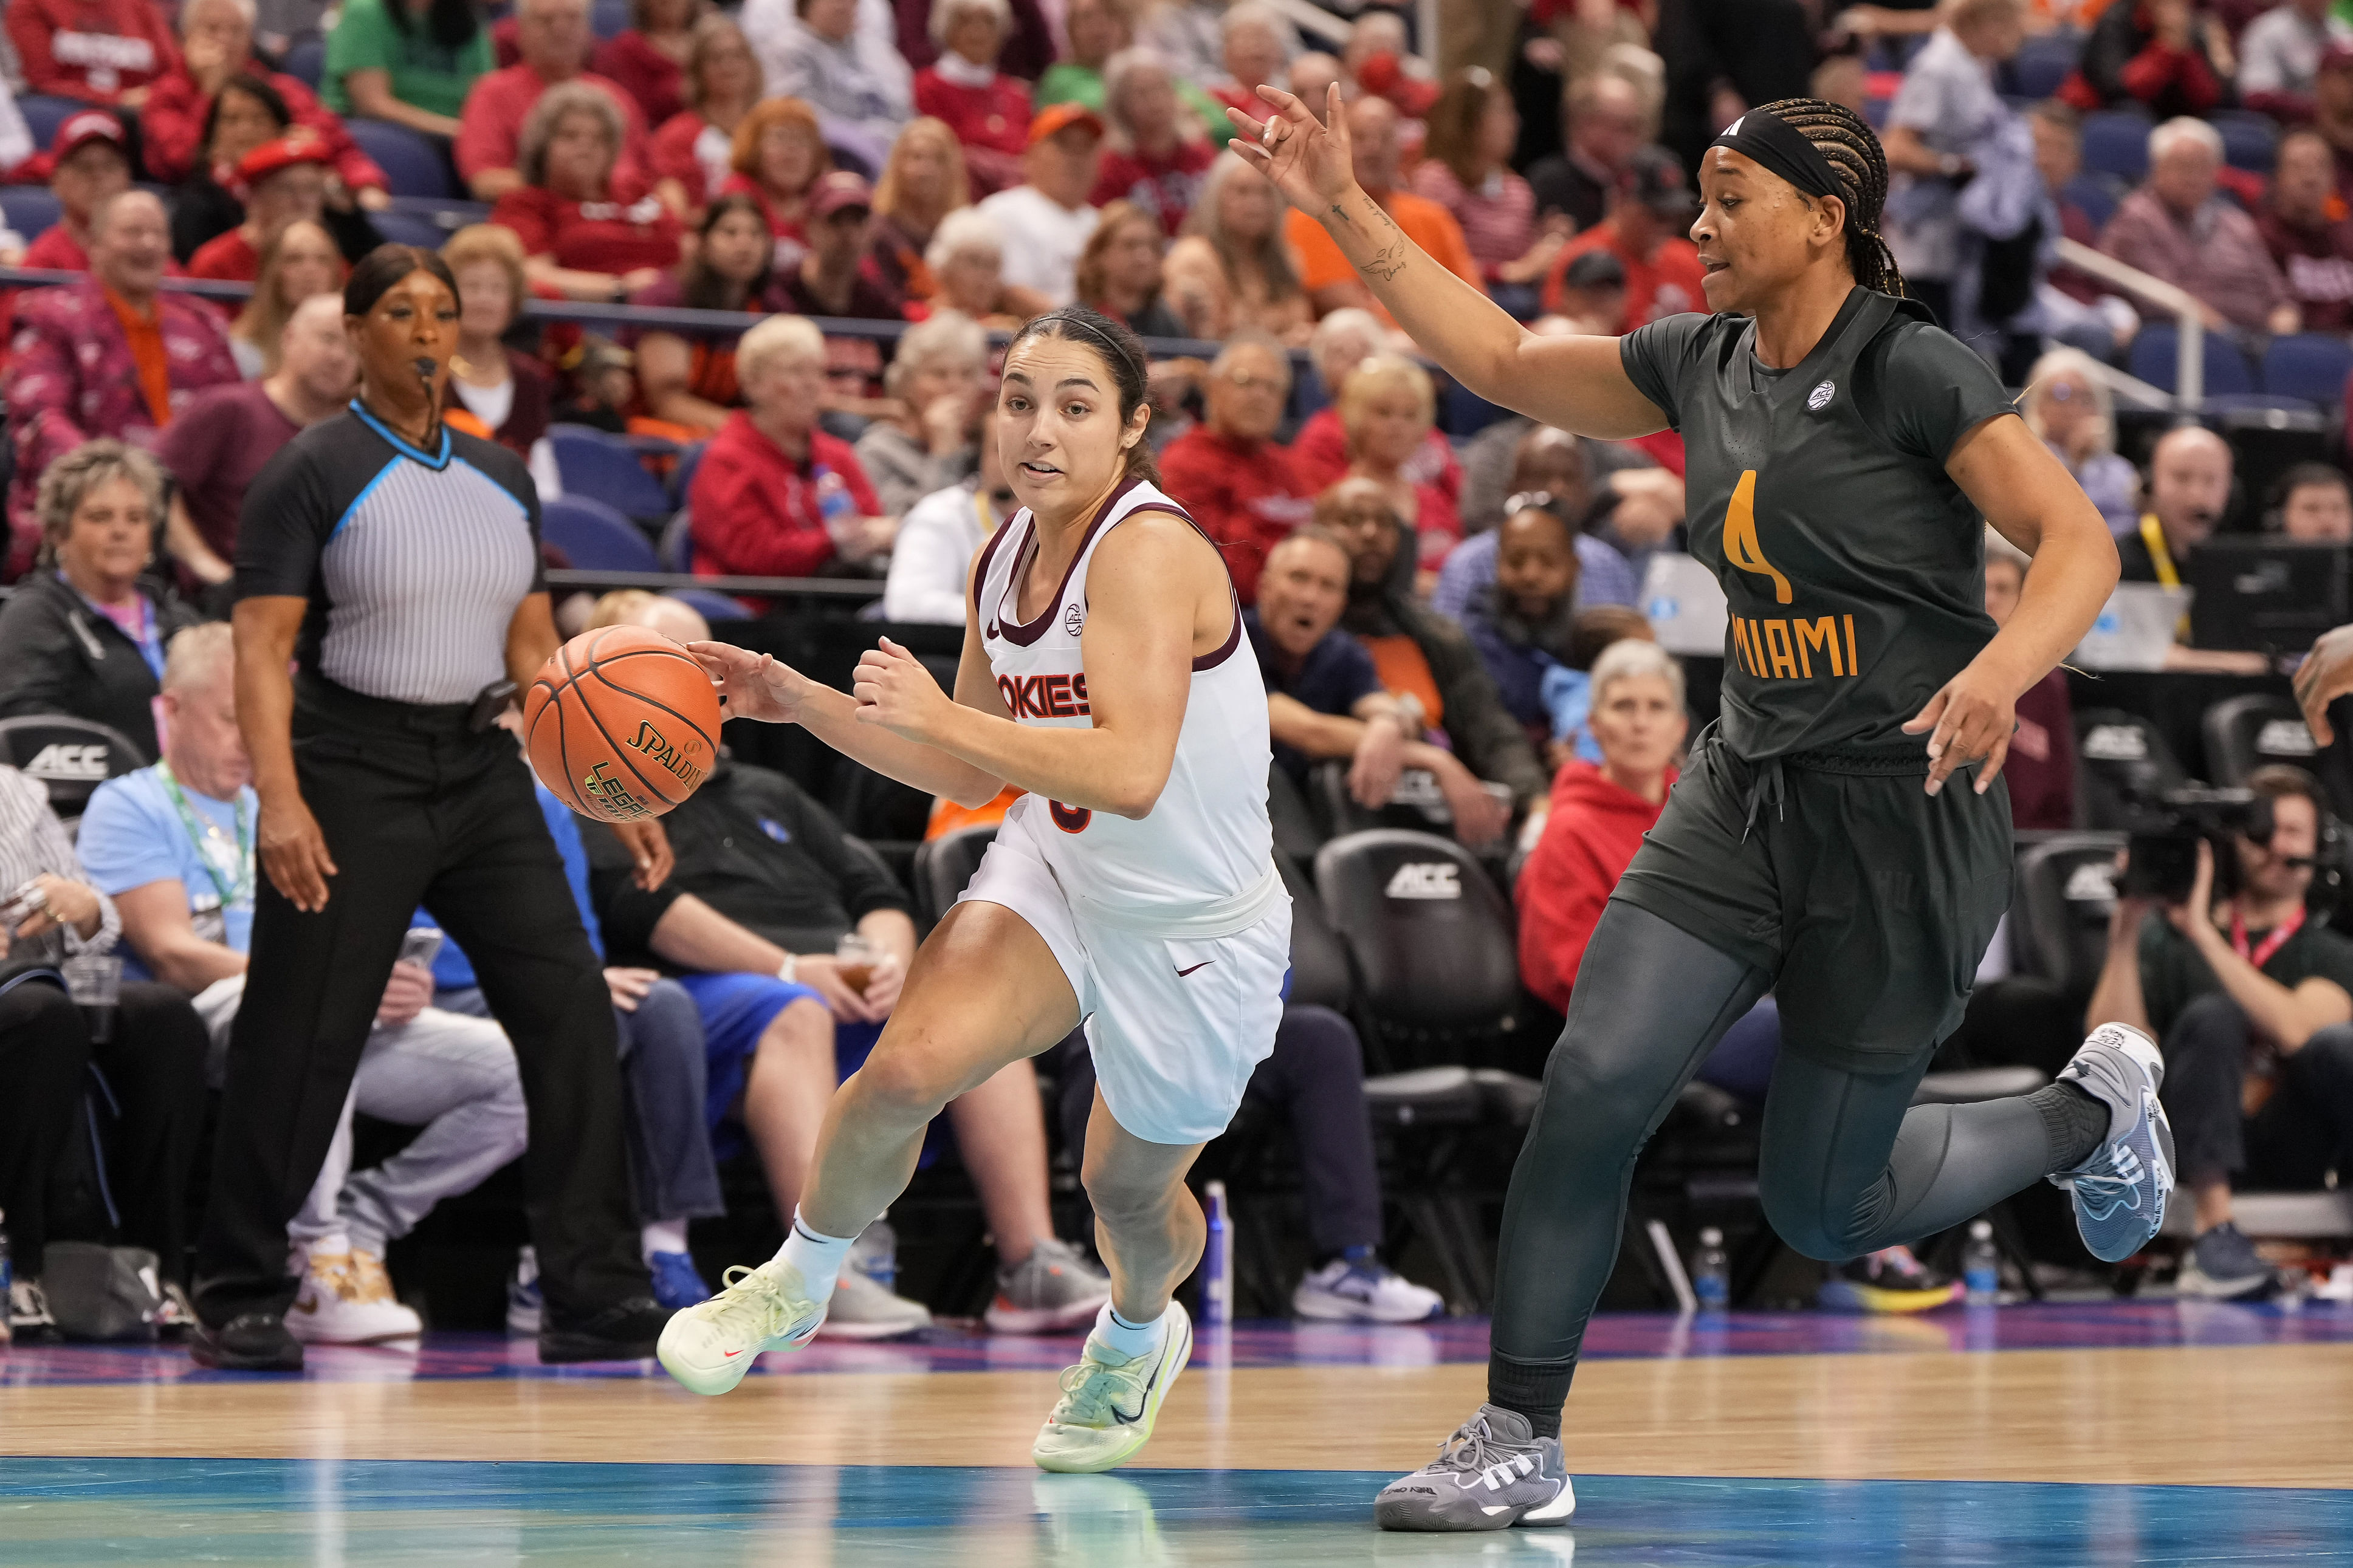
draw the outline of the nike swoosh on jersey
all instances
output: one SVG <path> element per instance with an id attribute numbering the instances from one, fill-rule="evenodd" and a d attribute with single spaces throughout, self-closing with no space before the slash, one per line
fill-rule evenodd
<path id="1" fill-rule="evenodd" d="M 1198 963 L 1187 968 L 1180 969 L 1176 972 L 1179 978 L 1187 977 L 1199 969 L 1216 962 L 1214 959 Z"/>

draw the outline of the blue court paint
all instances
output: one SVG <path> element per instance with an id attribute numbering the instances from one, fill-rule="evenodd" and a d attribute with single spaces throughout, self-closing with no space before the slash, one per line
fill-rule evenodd
<path id="1" fill-rule="evenodd" d="M 1369 1526 L 1369 1500 L 1388 1477 L 1359 1472 L 1136 1471 L 1101 1477 L 1050 1477 L 1031 1469 L 35 1458 L 0 1460 L 0 1560 L 14 1568 L 109 1563 L 720 1563 L 947 1564 L 952 1566 L 1303 1563 L 1657 1566 L 1810 1564 L 1820 1568 L 2052 1568 L 2128 1563 L 2142 1568 L 2341 1563 L 2353 1532 L 2353 1492 L 2242 1489 L 1595 1477 L 1579 1482 L 1580 1507 L 1569 1529 L 1471 1537 L 1382 1536 Z"/>

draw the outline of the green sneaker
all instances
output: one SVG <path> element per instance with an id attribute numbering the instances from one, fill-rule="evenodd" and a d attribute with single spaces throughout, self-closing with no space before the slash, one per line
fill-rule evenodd
<path id="1" fill-rule="evenodd" d="M 1162 1343 L 1156 1352 L 1131 1358 L 1122 1357 L 1090 1333 L 1080 1363 L 1064 1371 L 1060 1381 L 1063 1394 L 1033 1445 L 1033 1459 L 1044 1470 L 1063 1473 L 1090 1473 L 1111 1469 L 1131 1458 L 1148 1441 L 1171 1385 L 1188 1362 L 1192 1342 L 1191 1321 L 1181 1305 L 1171 1301 Z"/>

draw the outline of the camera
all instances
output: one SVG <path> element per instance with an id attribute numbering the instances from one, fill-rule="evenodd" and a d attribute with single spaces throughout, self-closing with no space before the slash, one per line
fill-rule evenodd
<path id="1" fill-rule="evenodd" d="M 2124 896 L 2151 898 L 2168 905 L 2185 902 L 2195 886 L 2199 843 L 2212 845 L 2219 898 L 2235 879 L 2237 860 L 2230 847 L 2233 837 L 2268 845 L 2275 830 L 2272 799 L 2250 790 L 2192 784 L 2166 790 L 2134 802 L 2129 824 L 2126 863 L 2116 890 Z"/>

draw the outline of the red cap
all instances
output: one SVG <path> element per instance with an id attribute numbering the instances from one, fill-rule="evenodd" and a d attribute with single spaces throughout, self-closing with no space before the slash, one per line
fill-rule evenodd
<path id="1" fill-rule="evenodd" d="M 69 116 L 60 123 L 47 150 L 26 160 L 13 176 L 23 181 L 46 181 L 53 174 L 58 165 L 90 142 L 105 142 L 127 155 L 124 131 L 119 120 L 109 111 L 85 109 Z"/>
<path id="2" fill-rule="evenodd" d="M 1406 73 L 1398 56 L 1385 51 L 1366 60 L 1356 74 L 1359 83 L 1366 90 L 1390 101 L 1403 113 L 1413 119 L 1426 118 L 1434 108 L 1441 91 L 1436 84 Z"/>
<path id="3" fill-rule="evenodd" d="M 821 177 L 811 189 L 807 198 L 810 216 L 817 219 L 825 219 L 845 209 L 855 208 L 872 211 L 873 193 L 869 182 L 853 172 L 837 169 Z"/>
<path id="4" fill-rule="evenodd" d="M 241 199 L 260 181 L 287 168 L 301 164 L 325 165 L 332 162 L 323 140 L 304 130 L 293 133 L 264 143 L 247 153 L 236 166 L 227 184 L 232 193 Z"/>
<path id="5" fill-rule="evenodd" d="M 1029 132 L 1028 144 L 1034 145 L 1072 126 L 1083 126 L 1099 138 L 1105 133 L 1105 125 L 1100 116 L 1081 103 L 1067 100 L 1050 105 L 1035 114 Z"/>

